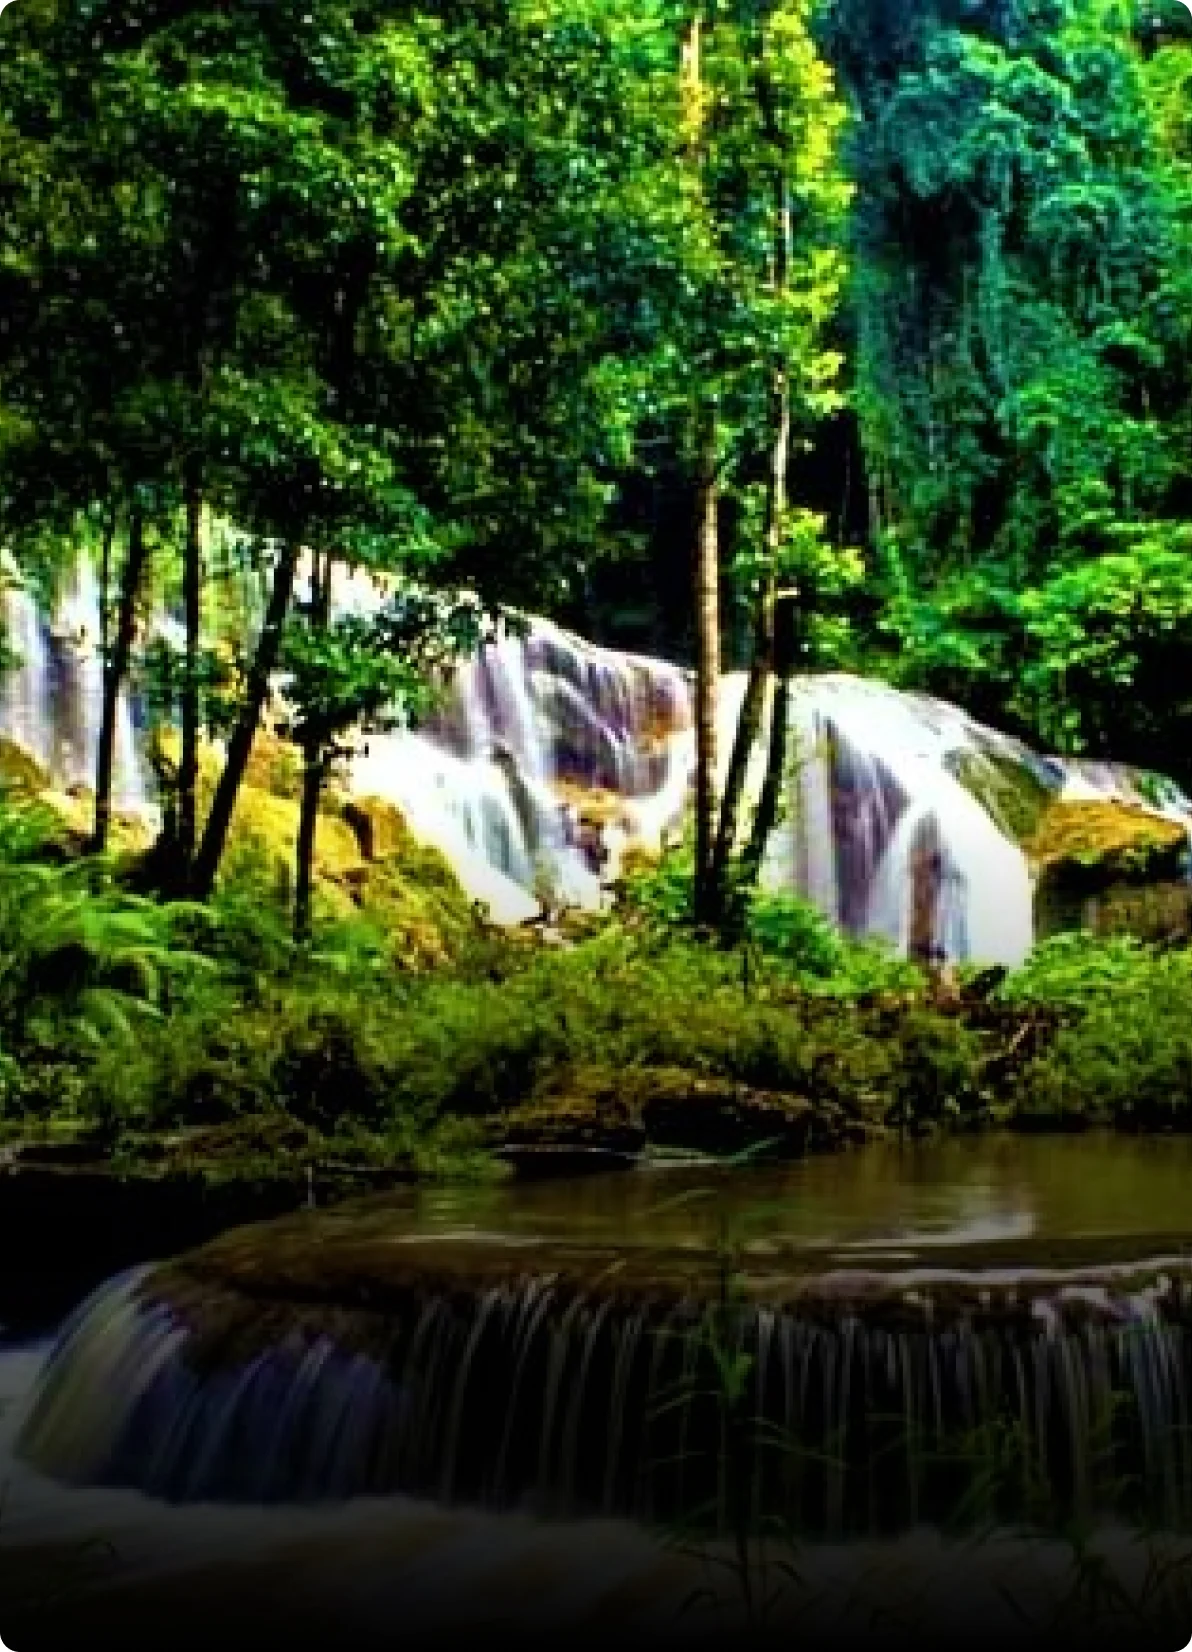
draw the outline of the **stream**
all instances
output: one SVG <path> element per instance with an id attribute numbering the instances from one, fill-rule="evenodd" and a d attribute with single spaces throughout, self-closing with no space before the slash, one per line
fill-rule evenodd
<path id="1" fill-rule="evenodd" d="M 1055 1612 L 1091 1612 L 1081 1638 L 1177 1648 L 1192 1629 L 1192 1457 L 1186 1436 L 1192 1342 L 1181 1270 L 1192 1267 L 1192 1142 L 1088 1135 L 1057 1139 L 996 1137 L 864 1150 L 782 1167 L 672 1166 L 576 1180 L 417 1189 L 237 1230 L 177 1263 L 135 1270 L 101 1286 L 61 1340 L 9 1324 L 0 1357 L 0 1635 L 18 1652 L 78 1644 L 83 1632 L 127 1646 L 198 1644 L 255 1645 L 282 1633 L 291 1644 L 432 1645 L 499 1628 L 528 1639 L 696 1643 L 750 1627 L 763 1639 L 759 1602 L 773 1597 L 768 1628 L 826 1645 L 860 1634 L 867 1643 L 1050 1640 Z M 760 1407 L 781 1403 L 783 1369 L 804 1371 L 803 1404 L 781 1414 L 803 1440 L 833 1416 L 844 1429 L 841 1464 L 798 1481 L 799 1529 L 751 1536 L 745 1576 L 728 1529 L 690 1523 L 658 1487 L 643 1505 L 646 1376 L 664 1371 L 667 1340 L 642 1353 L 658 1326 L 689 1325 L 693 1296 L 716 1302 L 729 1260 Z M 1023 1538 L 1027 1508 L 998 1503 L 989 1521 L 945 1522 L 938 1499 L 954 1485 L 900 1451 L 889 1469 L 862 1427 L 885 1372 L 906 1414 L 998 1420 L 1017 1391 L 1002 1367 L 1029 1373 L 1021 1409 L 1033 1456 L 1066 1498 L 1089 1494 L 1093 1545 L 1123 1583 L 1117 1606 L 1083 1601 L 1089 1578 L 1068 1515 Z M 1151 1503 L 1112 1507 L 1098 1490 L 1095 1397 L 1127 1387 L 1130 1418 L 1118 1446 Z M 1155 1587 L 1158 1560 L 1175 1558 L 1166 1588 Z"/>

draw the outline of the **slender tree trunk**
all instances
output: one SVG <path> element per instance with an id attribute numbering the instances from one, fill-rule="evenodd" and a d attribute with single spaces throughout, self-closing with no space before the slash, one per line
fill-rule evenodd
<path id="1" fill-rule="evenodd" d="M 300 818 L 297 838 L 294 919 L 294 939 L 301 944 L 310 940 L 312 928 L 314 856 L 319 806 L 325 775 L 323 753 L 317 742 L 308 742 L 304 747 Z"/>
<path id="2" fill-rule="evenodd" d="M 277 664 L 285 622 L 289 609 L 300 551 L 296 539 L 284 545 L 274 573 L 264 620 L 247 682 L 244 702 L 228 745 L 227 758 L 217 786 L 193 868 L 191 890 L 200 899 L 208 898 L 215 884 L 233 814 L 269 688 L 269 682 Z"/>
<path id="3" fill-rule="evenodd" d="M 785 368 L 776 370 L 774 387 L 775 427 L 766 505 L 766 563 L 756 601 L 753 644 L 749 675 L 738 720 L 722 797 L 711 875 L 715 902 L 723 915 L 728 871 L 738 834 L 740 813 L 750 758 L 758 738 L 765 707 L 767 687 L 774 672 L 775 620 L 778 559 L 786 510 L 788 460 L 791 428 L 789 390 Z"/>
<path id="4" fill-rule="evenodd" d="M 756 598 L 753 645 L 749 674 L 727 771 L 710 874 L 712 898 L 721 920 L 726 912 L 728 873 L 738 833 L 740 811 L 750 758 L 760 732 L 768 684 L 775 670 L 775 617 L 778 569 L 787 512 L 789 460 L 792 424 L 788 364 L 782 359 L 774 367 L 771 400 L 772 439 L 765 511 L 763 573 Z M 793 232 L 788 181 L 780 173 L 775 188 L 774 289 L 780 296 L 788 287 Z"/>
<path id="5" fill-rule="evenodd" d="M 97 751 L 94 822 L 90 848 L 100 854 L 106 849 L 110 827 L 116 734 L 120 695 L 128 669 L 135 632 L 136 606 L 147 562 L 143 518 L 140 508 L 134 504 L 130 510 L 127 551 L 122 571 L 116 630 L 110 649 L 105 648 L 102 709 Z M 110 549 L 106 549 L 105 559 L 110 561 Z"/>
<path id="6" fill-rule="evenodd" d="M 694 586 L 697 660 L 696 666 L 695 723 L 696 743 L 695 856 L 696 860 L 694 916 L 698 923 L 712 923 L 716 916 L 712 868 L 716 818 L 717 711 L 720 682 L 719 547 L 718 528 L 719 488 L 718 484 L 715 419 L 709 415 L 701 459 L 694 559 Z"/>
<path id="7" fill-rule="evenodd" d="M 184 552 L 183 594 L 185 615 L 185 657 L 182 687 L 182 731 L 179 773 L 177 848 L 180 874 L 186 878 L 194 858 L 197 833 L 197 799 L 199 720 L 199 670 L 202 572 L 202 497 L 200 476 L 197 465 L 188 465 L 185 489 L 186 530 Z"/>
<path id="8" fill-rule="evenodd" d="M 304 731 L 301 743 L 303 763 L 300 815 L 296 849 L 294 924 L 295 939 L 301 944 L 309 940 L 312 930 L 314 862 L 319 805 L 327 771 L 327 755 L 326 742 L 317 726 L 312 721 Z M 318 630 L 326 629 L 330 614 L 331 576 L 331 558 L 314 553 L 312 557 L 311 619 Z"/>
<path id="9" fill-rule="evenodd" d="M 112 556 L 118 520 L 118 509 L 113 503 L 105 520 L 101 553 L 99 613 L 101 659 L 107 664 L 111 639 L 111 612 Z"/>
<path id="10" fill-rule="evenodd" d="M 774 691 L 766 772 L 748 843 L 742 857 L 742 873 L 746 882 L 755 883 L 760 873 L 769 839 L 777 821 L 786 769 L 786 753 L 790 695 L 790 678 L 784 662 L 779 662 Z"/>
<path id="11" fill-rule="evenodd" d="M 696 922 L 706 924 L 716 919 L 712 872 L 716 825 L 717 707 L 720 673 L 718 429 L 715 414 L 710 404 L 701 413 L 697 435 L 696 490 L 692 576 L 696 645 L 695 730 L 695 868 L 693 914 Z M 702 186 L 707 107 L 702 64 L 703 32 L 702 7 L 696 6 L 688 22 L 681 45 L 680 88 L 682 127 L 687 163 Z"/>

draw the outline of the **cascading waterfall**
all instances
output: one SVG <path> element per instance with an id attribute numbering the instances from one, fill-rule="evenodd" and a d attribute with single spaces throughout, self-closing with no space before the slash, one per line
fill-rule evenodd
<path id="1" fill-rule="evenodd" d="M 695 755 L 691 673 L 668 662 L 592 645 L 546 621 L 509 624 L 451 675 L 439 708 L 418 727 L 400 726 L 361 738 L 347 777 L 350 790 L 394 802 L 415 834 L 442 850 L 466 891 L 500 922 L 521 923 L 546 908 L 599 906 L 619 875 L 627 848 L 655 853 L 681 836 L 692 792 Z M 1017 964 L 1031 948 L 1035 928 L 1033 879 L 1013 821 L 1000 805 L 1008 789 L 1040 799 L 1115 801 L 1178 821 L 1192 838 L 1192 805 L 1173 784 L 1119 765 L 1044 758 L 941 701 L 848 675 L 798 678 L 793 686 L 783 805 L 761 874 L 766 888 L 805 894 L 852 935 L 877 935 L 918 956 Z M 37 757 L 60 786 L 92 784 L 101 700 L 98 591 L 91 563 L 81 556 L 51 619 L 40 620 L 29 592 L 10 582 L 3 593 L 5 629 L 20 662 L 4 682 L 0 731 Z M 117 741 L 116 802 L 123 810 L 144 811 L 146 791 L 127 702 L 122 699 Z M 369 576 L 337 569 L 332 602 L 339 612 L 373 613 L 386 597 Z M 740 675 L 725 678 L 720 717 L 720 757 L 727 760 L 745 682 Z M 746 789 L 746 804 L 758 797 L 764 764 L 764 728 Z M 171 622 L 161 617 L 149 630 L 168 635 Z"/>
<path id="2" fill-rule="evenodd" d="M 788 817 L 762 876 L 769 887 L 800 887 L 853 934 L 876 934 L 917 955 L 1019 962 L 1031 948 L 1033 933 L 1031 878 L 1025 857 L 949 765 L 956 753 L 981 761 L 997 756 L 1033 773 L 1034 759 L 1024 748 L 974 724 L 955 708 L 854 677 L 832 675 L 800 682 L 793 697 Z"/>
<path id="3" fill-rule="evenodd" d="M 769 847 L 761 879 L 771 890 L 800 890 L 854 935 L 879 935 L 915 956 L 1019 964 L 1034 939 L 1033 878 L 1004 805 L 1007 791 L 1038 805 L 1047 800 L 1116 802 L 1176 821 L 1192 836 L 1192 803 L 1171 781 L 1120 765 L 1039 756 L 1023 743 L 976 722 L 957 707 L 929 696 L 900 692 L 882 683 L 838 673 L 798 680 L 792 694 L 784 814 Z"/>
<path id="4" fill-rule="evenodd" d="M 534 915 L 538 892 L 551 904 L 594 907 L 617 868 L 616 843 L 645 843 L 659 849 L 666 834 L 679 829 L 689 790 L 692 754 L 690 696 L 685 674 L 673 665 L 594 647 L 543 621 L 534 621 L 525 636 L 506 630 L 455 673 L 443 703 L 421 728 L 369 736 L 352 766 L 351 788 L 396 802 L 416 832 L 444 848 L 469 892 L 496 905 L 496 915 L 515 919 Z"/>
<path id="5" fill-rule="evenodd" d="M 1124 1513 L 1185 1529 L 1192 1523 L 1192 1438 L 1189 1434 L 1192 1278 L 1185 1259 L 1089 1274 L 826 1276 L 752 1290 L 747 1305 L 717 1308 L 716 1283 L 629 1271 L 623 1280 L 587 1285 L 568 1262 L 544 1272 L 493 1269 L 491 1252 L 475 1247 L 471 1262 L 446 1270 L 440 1250 L 400 1283 L 354 1293 L 355 1306 L 267 1296 L 179 1270 L 126 1276 L 107 1285 L 64 1328 L 22 1435 L 22 1452 L 38 1467 L 72 1482 L 130 1485 L 172 1500 L 316 1500 L 406 1490 L 445 1500 L 573 1515 L 600 1513 L 669 1520 L 712 1504 L 714 1525 L 778 1513 L 807 1535 L 895 1532 L 967 1511 L 970 1521 L 1028 1515 L 1042 1524 Z M 749 1358 L 748 1389 L 735 1409 L 718 1384 L 721 1351 Z M 732 1418 L 731 1462 L 720 1454 L 726 1415 Z"/>
<path id="6" fill-rule="evenodd" d="M 90 558 L 79 555 L 53 615 L 50 630 L 58 681 L 57 724 L 59 747 L 52 769 L 76 786 L 93 785 L 102 717 L 103 673 L 99 585 Z M 118 701 L 113 772 L 113 798 L 118 807 L 132 813 L 144 812 L 147 799 L 127 695 L 123 693 Z"/>

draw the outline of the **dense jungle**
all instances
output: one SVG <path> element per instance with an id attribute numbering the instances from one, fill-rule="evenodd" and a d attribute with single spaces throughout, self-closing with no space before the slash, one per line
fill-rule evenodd
<path id="1" fill-rule="evenodd" d="M 918 1649 L 1023 1630 L 1030 1644 L 1176 1645 L 1192 1621 L 1192 677 L 1192 10 L 1175 0 L 15 0 L 0 16 L 0 1618 L 22 1652 L 111 1636 L 125 1648 L 260 1644 L 265 1621 L 296 1645 L 437 1646 L 433 1631 L 646 1635 L 701 1600 L 762 1640 L 780 1592 L 834 1645 L 856 1621 Z M 1048 1570 L 1022 1588 L 995 1567 L 1013 1556 Z"/>
<path id="2" fill-rule="evenodd" d="M 0 1111 L 14 1151 L 94 1152 L 131 1172 L 319 1176 L 489 1172 L 492 1150 L 538 1128 L 553 1142 L 812 1142 L 983 1122 L 1179 1127 L 1188 1115 L 1192 975 L 1177 828 L 1118 805 L 1034 816 L 1035 867 L 1095 889 L 1100 868 L 1138 884 L 1166 865 L 1166 897 L 1127 903 L 1122 934 L 1058 934 L 1012 972 L 838 933 L 803 890 L 759 886 L 764 841 L 781 813 L 782 709 L 772 714 L 766 780 L 747 792 L 768 684 L 841 670 L 940 696 L 1036 747 L 1189 779 L 1185 658 L 1192 636 L 1188 511 L 1192 32 L 1180 6 L 1049 0 L 899 7 L 876 0 L 693 7 L 597 0 L 470 7 L 73 5 L 24 0 L 4 21 L 0 504 L 9 582 L 47 614 L 85 561 L 97 595 L 89 737 L 67 778 L 7 700 L 0 904 Z M 631 853 L 598 911 L 502 927 L 392 805 L 353 801 L 342 760 L 368 731 L 433 717 L 444 683 L 502 615 L 539 614 L 603 644 L 671 658 L 690 672 L 695 783 L 681 843 L 660 861 Z M 132 691 L 154 819 L 119 806 L 121 702 Z M 389 594 L 353 613 L 330 600 L 345 571 Z M 721 676 L 745 673 L 735 726 L 716 731 Z M 10 683 L 30 636 L 8 604 Z"/>

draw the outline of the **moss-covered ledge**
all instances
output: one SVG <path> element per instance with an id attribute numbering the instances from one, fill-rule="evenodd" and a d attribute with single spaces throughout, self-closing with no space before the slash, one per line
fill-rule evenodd
<path id="1" fill-rule="evenodd" d="M 757 1087 L 726 1076 L 696 1073 L 681 1067 L 646 1065 L 625 1071 L 585 1065 L 554 1072 L 534 1097 L 491 1122 L 491 1136 L 504 1157 L 528 1164 L 538 1155 L 550 1160 L 566 1153 L 629 1157 L 655 1147 L 730 1154 L 764 1144 L 782 1156 L 797 1156 L 876 1133 L 832 1102 Z"/>
<path id="2" fill-rule="evenodd" d="M 1182 876 L 1188 849 L 1188 835 L 1181 824 L 1142 808 L 1117 801 L 1079 801 L 1055 800 L 1043 812 L 1032 835 L 1024 843 L 1024 849 L 1034 869 L 1040 892 L 1074 895 L 1095 893 L 1117 883 L 1142 884 L 1174 880 Z"/>

